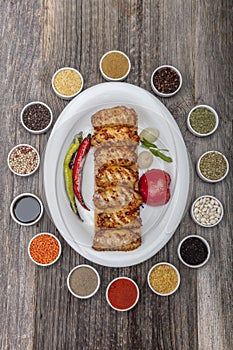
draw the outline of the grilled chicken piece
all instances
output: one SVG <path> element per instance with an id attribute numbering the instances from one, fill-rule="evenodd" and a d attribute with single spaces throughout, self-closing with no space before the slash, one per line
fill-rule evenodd
<path id="1" fill-rule="evenodd" d="M 100 167 L 104 165 L 113 165 L 130 166 L 137 162 L 137 156 L 136 149 L 137 148 L 133 147 L 121 146 L 123 147 L 101 147 L 96 150 L 94 154 L 97 167 Z"/>
<path id="2" fill-rule="evenodd" d="M 116 165 L 111 165 L 109 166 L 104 166 L 99 169 L 95 180 L 96 185 L 100 187 L 107 187 L 113 185 L 119 185 L 128 186 L 134 188 L 135 184 L 138 180 L 138 172 L 130 168 L 125 167 Z"/>
<path id="3" fill-rule="evenodd" d="M 138 144 L 140 139 L 137 133 L 137 129 L 135 128 L 130 128 L 126 126 L 115 126 L 111 127 L 104 127 L 100 129 L 97 131 L 95 130 L 93 137 L 92 135 L 91 144 L 95 147 L 108 145 L 109 146 L 113 145 L 114 146 L 135 146 L 135 148 Z"/>
<path id="4" fill-rule="evenodd" d="M 141 194 L 131 188 L 122 186 L 108 186 L 110 187 L 103 188 L 99 188 L 99 189 L 95 191 L 93 198 L 94 203 L 96 208 L 103 210 L 106 209 L 111 208 L 115 208 L 115 209 L 119 208 L 131 207 L 132 210 L 138 208 L 143 202 L 143 200 Z"/>
<path id="5" fill-rule="evenodd" d="M 93 127 L 96 129 L 108 126 L 112 126 L 117 125 L 133 127 L 133 126 L 137 126 L 137 122 L 138 118 L 136 113 L 133 109 L 129 109 L 123 106 L 119 106 L 113 108 L 100 110 L 91 117 Z"/>
<path id="6" fill-rule="evenodd" d="M 130 208 L 126 208 L 121 210 L 113 212 L 100 212 L 96 214 L 96 227 L 103 228 L 136 228 L 141 226 L 142 224 L 140 217 L 140 211 L 139 209 L 133 210 Z"/>
<path id="7" fill-rule="evenodd" d="M 137 248 L 141 245 L 141 229 L 135 229 L 131 230 L 129 229 L 102 229 L 95 234 L 93 245 L 93 249 L 100 251 L 128 251 L 133 250 Z"/>

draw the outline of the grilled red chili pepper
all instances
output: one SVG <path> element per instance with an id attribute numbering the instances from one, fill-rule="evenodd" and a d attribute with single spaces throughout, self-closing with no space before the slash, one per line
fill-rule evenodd
<path id="1" fill-rule="evenodd" d="M 77 152 L 77 154 L 75 158 L 73 169 L 73 184 L 74 192 L 77 198 L 80 203 L 85 209 L 90 210 L 85 204 L 84 200 L 81 193 L 82 173 L 83 166 L 87 155 L 90 149 L 91 145 L 91 134 L 87 134 L 89 135 L 85 138 L 84 138 Z"/>

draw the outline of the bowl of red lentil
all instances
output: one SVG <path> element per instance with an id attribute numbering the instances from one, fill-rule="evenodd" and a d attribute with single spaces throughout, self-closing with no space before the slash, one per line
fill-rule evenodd
<path id="1" fill-rule="evenodd" d="M 28 253 L 30 258 L 36 265 L 43 266 L 49 266 L 55 263 L 59 258 L 61 254 L 61 246 L 60 242 L 56 236 L 50 233 L 40 233 L 36 235 L 30 240 L 28 247 Z"/>
<path id="2" fill-rule="evenodd" d="M 128 311 L 134 307 L 137 303 L 139 299 L 139 289 L 135 281 L 128 277 L 119 277 L 114 279 L 109 283 L 109 284 L 106 290 L 106 299 L 108 303 L 114 310 L 121 311 Z"/>
<path id="3" fill-rule="evenodd" d="M 169 263 L 165 262 L 160 262 L 162 263 L 158 263 L 151 267 L 149 271 L 147 280 L 150 288 L 154 293 L 160 296 L 169 296 L 175 293 L 179 287 L 180 283 L 180 276 L 179 272 L 175 266 Z"/>
<path id="4" fill-rule="evenodd" d="M 39 167 L 40 161 L 40 157 L 38 151 L 32 146 L 28 144 L 19 144 L 15 146 L 14 146 L 8 154 L 7 162 L 8 164 L 9 169 L 16 175 L 25 177 L 34 174 Z"/>
<path id="5" fill-rule="evenodd" d="M 83 84 L 84 84 L 83 78 L 80 72 L 76 69 L 69 67 L 63 67 L 55 72 L 52 78 L 52 87 L 56 95 L 61 98 L 66 100 L 70 100 L 71 99 L 80 93 L 83 88 Z"/>
<path id="6" fill-rule="evenodd" d="M 33 134 L 41 134 L 47 132 L 51 125 L 52 125 L 53 119 L 53 115 L 52 111 L 48 105 L 40 101 L 33 101 L 24 106 L 24 107 L 21 112 L 20 118 L 22 126 L 28 131 Z"/>
<path id="7" fill-rule="evenodd" d="M 202 180 L 211 183 L 216 183 L 222 181 L 228 175 L 229 169 L 229 163 L 225 155 L 218 151 L 212 150 L 204 153 L 199 157 L 196 168 L 197 169 L 197 173 Z"/>
<path id="8" fill-rule="evenodd" d="M 170 97 L 174 95 L 181 89 L 182 83 L 182 76 L 179 70 L 173 66 L 171 65 L 164 65 L 157 67 L 153 72 L 151 76 L 151 85 L 152 89 L 158 96 L 163 97 Z"/>

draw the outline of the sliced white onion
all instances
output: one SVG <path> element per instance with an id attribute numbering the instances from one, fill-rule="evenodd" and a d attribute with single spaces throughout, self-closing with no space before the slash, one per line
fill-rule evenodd
<path id="1" fill-rule="evenodd" d="M 160 134 L 159 130 L 155 128 L 146 128 L 144 129 L 143 129 L 139 135 L 141 140 L 143 140 L 144 137 L 147 141 L 148 141 L 152 143 L 157 140 Z"/>
<path id="2" fill-rule="evenodd" d="M 138 159 L 138 164 L 139 168 L 144 169 L 149 168 L 151 165 L 153 161 L 153 155 L 148 151 L 143 151 L 139 154 Z"/>

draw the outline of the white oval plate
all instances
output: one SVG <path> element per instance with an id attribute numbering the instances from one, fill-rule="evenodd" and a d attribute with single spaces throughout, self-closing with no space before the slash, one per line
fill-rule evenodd
<path id="1" fill-rule="evenodd" d="M 182 218 L 187 205 L 190 183 L 190 171 L 188 154 L 182 136 L 176 123 L 170 113 L 160 101 L 147 91 L 130 84 L 113 82 L 96 85 L 86 90 L 69 103 L 58 118 L 48 141 L 44 157 L 43 172 L 43 185 L 49 213 L 54 223 L 68 244 L 80 254 L 91 261 L 106 266 L 119 267 L 135 265 L 148 259 L 157 253 L 168 241 L 174 233 Z M 139 115 L 139 130 L 148 127 L 157 127 L 160 131 L 160 139 L 155 143 L 164 148 L 168 148 L 173 159 L 173 163 L 167 163 L 155 157 L 151 168 L 158 168 L 163 169 L 171 175 L 171 198 L 167 205 L 159 207 L 144 206 L 141 210 L 141 215 L 143 224 L 142 231 L 142 244 L 138 249 L 128 252 L 98 252 L 91 248 L 94 234 L 92 197 L 94 189 L 93 158 L 92 149 L 89 153 L 84 167 L 83 178 L 83 195 L 86 202 L 91 208 L 90 213 L 79 206 L 80 215 L 84 218 L 83 224 L 71 210 L 65 191 L 63 177 L 63 162 L 65 154 L 75 134 L 82 130 L 85 136 L 92 131 L 91 120 L 91 115 L 100 109 L 113 107 L 119 105 L 134 108 Z"/>

